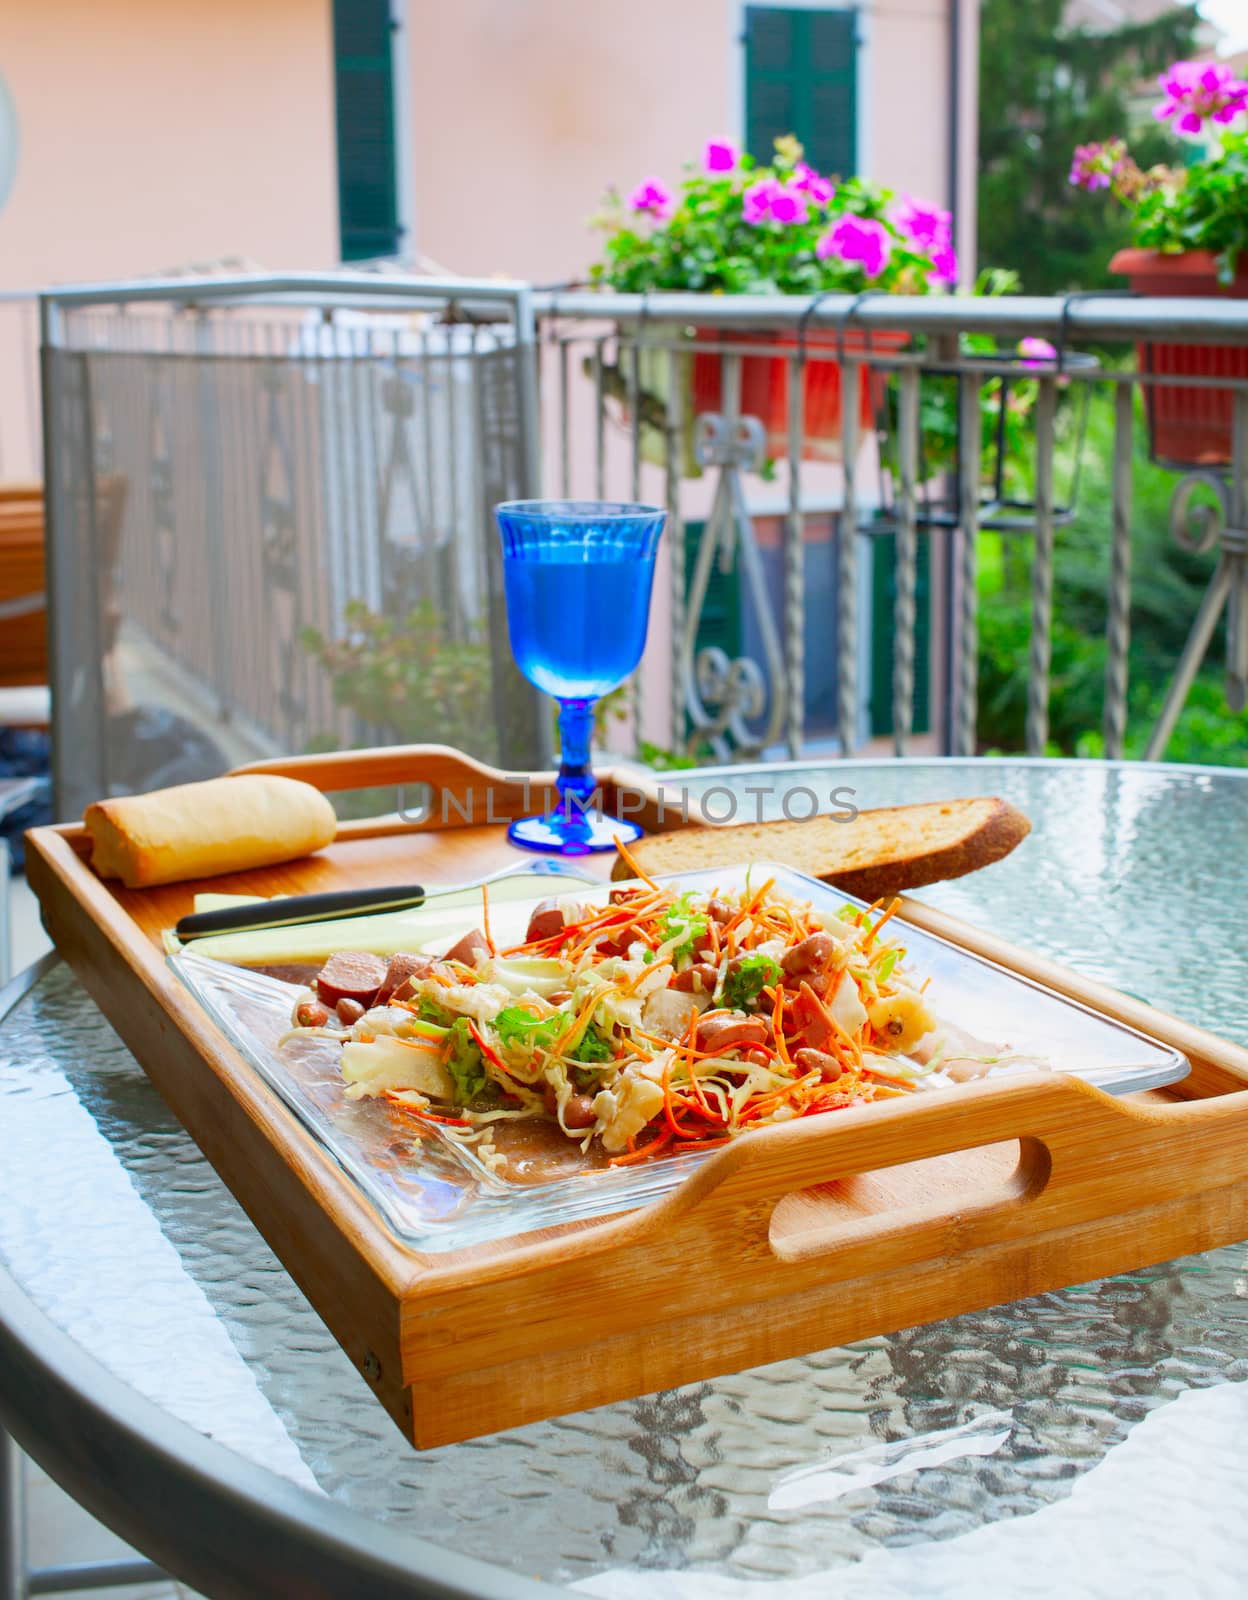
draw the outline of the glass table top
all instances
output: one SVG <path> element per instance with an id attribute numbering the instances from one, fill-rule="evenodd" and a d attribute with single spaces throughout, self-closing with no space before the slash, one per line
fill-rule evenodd
<path id="1" fill-rule="evenodd" d="M 1242 1245 L 424 1454 L 411 1449 L 65 965 L 46 973 L 0 1025 L 0 1260 L 51 1319 L 141 1394 L 244 1457 L 372 1518 L 529 1576 L 607 1597 L 866 1596 L 1013 1593 L 1238 1595 L 1248 1537 L 1248 1245 Z M 1244 1044 L 1248 1042 L 1248 774 L 1134 766 L 983 761 L 767 768 L 689 777 L 690 787 L 735 786 L 754 812 L 746 786 L 774 785 L 763 811 L 779 815 L 781 786 L 852 787 L 859 807 L 998 792 L 1028 812 L 1034 833 L 1007 861 L 921 897 Z"/>

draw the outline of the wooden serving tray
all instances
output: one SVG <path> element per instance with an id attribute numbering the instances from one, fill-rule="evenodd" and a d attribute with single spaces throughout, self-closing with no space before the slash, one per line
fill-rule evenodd
<path id="1" fill-rule="evenodd" d="M 456 882 L 520 857 L 497 822 L 479 820 L 490 787 L 495 818 L 541 803 L 542 778 L 494 772 L 439 746 L 263 762 L 247 769 L 301 777 L 327 790 L 427 782 L 435 793 L 430 816 L 408 823 L 346 823 L 325 852 L 284 866 L 144 891 L 128 891 L 94 876 L 81 826 L 43 827 L 28 833 L 28 873 L 56 945 L 409 1438 L 431 1447 L 947 1316 L 1248 1237 L 1248 1052 L 913 901 L 899 916 L 1179 1048 L 1191 1059 L 1192 1075 L 1173 1089 L 1116 1100 L 1077 1080 L 1039 1073 L 962 1085 L 955 1090 L 762 1129 L 708 1157 L 677 1190 L 639 1210 L 435 1255 L 400 1244 L 346 1175 L 211 1022 L 166 965 L 159 935 L 190 909 L 196 889 L 273 894 L 403 882 Z M 659 791 L 646 793 L 641 820 L 659 822 Z M 622 777 L 604 776 L 608 804 Z"/>

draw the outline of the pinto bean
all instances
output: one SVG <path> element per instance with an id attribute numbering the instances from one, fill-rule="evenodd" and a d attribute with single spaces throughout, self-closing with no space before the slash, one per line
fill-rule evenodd
<path id="1" fill-rule="evenodd" d="M 527 929 L 525 942 L 530 942 L 551 937 L 562 932 L 566 921 L 563 909 L 552 899 L 545 899 L 536 906 L 531 914 Z"/>
<path id="2" fill-rule="evenodd" d="M 434 959 L 426 955 L 403 953 L 397 953 L 390 957 L 385 977 L 377 996 L 377 1002 L 384 1004 L 402 988 L 411 989 L 411 980 L 427 975 L 435 964 Z"/>
<path id="3" fill-rule="evenodd" d="M 489 949 L 484 933 L 479 929 L 472 929 L 461 938 L 446 954 L 447 961 L 457 961 L 468 966 L 475 966 L 480 956 L 489 955 Z"/>
<path id="4" fill-rule="evenodd" d="M 788 975 L 809 973 L 821 969 L 828 961 L 836 947 L 834 939 L 827 932 L 818 932 L 803 939 L 783 956 L 781 963 L 783 970 Z"/>
<path id="5" fill-rule="evenodd" d="M 335 1010 L 339 1021 L 344 1027 L 349 1027 L 360 1019 L 365 1013 L 365 1007 L 359 1002 L 353 999 L 344 997 L 337 1004 Z"/>
<path id="6" fill-rule="evenodd" d="M 568 1099 L 564 1107 L 563 1118 L 565 1125 L 571 1129 L 585 1129 L 593 1126 L 597 1119 L 593 1107 L 593 1096 L 586 1093 L 574 1093 Z"/>
<path id="7" fill-rule="evenodd" d="M 716 967 L 708 963 L 697 963 L 675 975 L 668 987 L 683 992 L 696 994 L 700 993 L 713 994 L 719 973 Z"/>
<path id="8" fill-rule="evenodd" d="M 295 1007 L 294 1016 L 295 1025 L 301 1027 L 323 1027 L 328 1023 L 329 1015 L 328 1009 L 316 999 L 309 998 L 299 1002 Z"/>
<path id="9" fill-rule="evenodd" d="M 388 963 L 378 956 L 362 952 L 345 951 L 331 955 L 316 978 L 317 994 L 326 1007 L 336 1007 L 339 1001 L 346 998 L 356 1000 L 366 1009 L 373 1004 L 386 976 Z"/>
<path id="10" fill-rule="evenodd" d="M 736 1047 L 768 1044 L 770 1030 L 762 1017 L 729 1016 L 704 1019 L 698 1026 L 695 1038 L 696 1046 L 699 1050 L 723 1052 Z"/>
<path id="11" fill-rule="evenodd" d="M 707 904 L 706 913 L 710 919 L 722 925 L 731 921 L 735 913 L 730 905 L 714 896 Z"/>
<path id="12" fill-rule="evenodd" d="M 797 1050 L 794 1059 L 796 1064 L 804 1072 L 818 1070 L 825 1081 L 834 1081 L 842 1076 L 843 1068 L 834 1056 L 824 1051 L 808 1047 Z"/>

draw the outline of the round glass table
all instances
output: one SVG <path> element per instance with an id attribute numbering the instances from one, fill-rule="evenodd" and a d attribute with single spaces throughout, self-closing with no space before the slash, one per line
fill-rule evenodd
<path id="1" fill-rule="evenodd" d="M 1221 1250 L 424 1454 L 409 1446 L 66 966 L 51 958 L 5 991 L 0 1047 L 0 1413 L 28 1449 L 90 1509 L 172 1572 L 210 1595 L 521 1595 L 558 1592 L 652 1600 L 762 1596 L 1241 1595 L 1248 1541 L 1248 1244 Z M 978 760 L 762 767 L 689 775 L 690 788 L 738 797 L 740 820 L 780 812 L 783 793 L 809 788 L 829 810 L 834 787 L 861 807 L 998 792 L 1029 813 L 1034 833 L 1009 859 L 973 876 L 922 891 L 922 898 L 1239 1042 L 1248 1044 L 1248 773 L 1139 765 Z"/>

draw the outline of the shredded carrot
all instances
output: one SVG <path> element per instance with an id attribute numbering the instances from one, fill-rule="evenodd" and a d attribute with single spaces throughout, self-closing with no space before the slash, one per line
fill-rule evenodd
<path id="1" fill-rule="evenodd" d="M 864 951 L 870 951 L 873 944 L 881 929 L 898 910 L 901 904 L 900 897 L 896 897 L 884 913 L 870 930 L 863 946 Z"/>
<path id="2" fill-rule="evenodd" d="M 652 889 L 659 890 L 660 887 L 654 879 L 641 868 L 621 838 L 617 835 L 613 841 L 621 857 L 632 872 L 634 876 L 649 884 Z"/>
<path id="3" fill-rule="evenodd" d="M 481 888 L 482 898 L 482 905 L 483 933 L 489 953 L 492 957 L 498 954 L 491 932 L 489 914 L 489 904 L 488 885 L 482 884 Z"/>
<path id="4" fill-rule="evenodd" d="M 629 1149 L 627 1153 L 611 1157 L 608 1164 L 612 1166 L 621 1166 L 631 1164 L 651 1158 L 665 1148 L 672 1140 L 671 1132 L 666 1127 L 658 1137 L 643 1146 Z"/>

